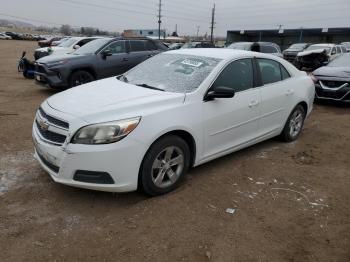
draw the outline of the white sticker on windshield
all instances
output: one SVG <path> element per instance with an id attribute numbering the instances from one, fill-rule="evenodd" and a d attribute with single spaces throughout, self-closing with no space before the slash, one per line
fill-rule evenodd
<path id="1" fill-rule="evenodd" d="M 194 60 L 186 59 L 182 61 L 181 64 L 187 65 L 195 67 L 199 67 L 204 63 L 202 62 L 196 61 Z"/>

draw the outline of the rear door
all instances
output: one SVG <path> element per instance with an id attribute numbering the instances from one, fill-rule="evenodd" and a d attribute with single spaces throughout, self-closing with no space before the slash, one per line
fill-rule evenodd
<path id="1" fill-rule="evenodd" d="M 149 50 L 148 49 L 146 45 L 147 41 L 148 40 L 130 40 L 129 43 L 130 47 L 129 52 L 129 64 L 128 62 L 129 69 L 130 69 L 149 58 L 152 56 L 152 52 Z"/>
<path id="2" fill-rule="evenodd" d="M 220 86 L 224 86 L 235 90 L 235 96 L 231 98 L 216 99 L 212 101 L 203 102 L 204 129 L 205 135 L 205 158 L 209 158 L 213 156 L 222 154 L 236 147 L 242 146 L 255 138 L 257 132 L 259 108 L 260 101 L 259 90 L 255 88 L 253 60 L 249 57 L 231 62 L 220 74 L 214 83 L 212 87 Z"/>
<path id="3" fill-rule="evenodd" d="M 284 66 L 275 60 L 258 58 L 255 60 L 260 74 L 261 83 L 260 90 L 261 101 L 259 125 L 259 136 L 267 135 L 281 129 L 284 125 L 286 117 L 289 113 L 288 111 L 290 106 L 289 104 L 293 101 L 294 92 L 294 88 L 292 84 L 290 75 L 284 67 Z"/>
<path id="4" fill-rule="evenodd" d="M 128 65 L 128 59 L 129 55 L 127 54 L 126 47 L 126 41 L 122 40 L 118 40 L 113 42 L 109 44 L 99 52 L 96 56 L 97 63 L 95 67 L 97 71 L 100 78 L 104 78 L 118 75 L 123 73 L 128 70 L 129 66 Z M 105 57 L 102 54 L 102 53 L 108 51 L 113 55 Z"/>

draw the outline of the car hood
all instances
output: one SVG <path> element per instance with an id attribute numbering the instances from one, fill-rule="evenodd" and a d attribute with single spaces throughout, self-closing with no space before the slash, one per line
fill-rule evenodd
<path id="1" fill-rule="evenodd" d="M 313 73 L 316 77 L 325 78 L 340 78 L 343 82 L 343 80 L 350 81 L 350 67 L 340 67 L 324 66 L 314 71 Z"/>
<path id="2" fill-rule="evenodd" d="M 148 113 L 161 110 L 184 102 L 185 94 L 179 93 L 173 93 L 154 90 L 141 87 L 119 81 L 115 77 L 93 82 L 73 88 L 50 97 L 47 101 L 48 105 L 52 108 L 59 111 L 84 120 L 89 123 L 109 121 L 144 115 Z"/>
<path id="3" fill-rule="evenodd" d="M 326 50 L 324 49 L 314 49 L 316 50 L 311 50 L 307 51 L 299 52 L 297 56 L 306 56 L 312 54 L 319 54 L 324 52 Z"/>
<path id="4" fill-rule="evenodd" d="M 36 61 L 39 63 L 45 64 L 52 63 L 64 60 L 77 60 L 86 57 L 85 55 L 81 55 L 65 54 L 57 54 L 50 56 L 46 56 L 39 59 Z"/>
<path id="5" fill-rule="evenodd" d="M 295 53 L 303 51 L 302 49 L 287 49 L 285 50 L 284 51 L 284 52 L 288 52 Z"/>
<path id="6" fill-rule="evenodd" d="M 66 50 L 67 50 L 67 48 L 56 46 L 53 46 L 49 47 L 45 47 L 36 49 L 36 51 L 43 52 L 48 52 L 49 48 L 50 49 L 55 52 L 57 51 Z"/>

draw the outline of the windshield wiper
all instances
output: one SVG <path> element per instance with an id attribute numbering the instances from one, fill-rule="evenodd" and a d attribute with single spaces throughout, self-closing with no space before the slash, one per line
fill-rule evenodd
<path id="1" fill-rule="evenodd" d="M 138 86 L 154 90 L 162 91 L 166 91 L 163 89 L 155 87 L 145 84 L 137 84 L 137 86 Z"/>
<path id="2" fill-rule="evenodd" d="M 128 83 L 129 82 L 127 77 L 126 76 L 122 74 L 123 75 L 118 76 L 117 79 L 120 80 L 122 79 L 123 82 Z"/>

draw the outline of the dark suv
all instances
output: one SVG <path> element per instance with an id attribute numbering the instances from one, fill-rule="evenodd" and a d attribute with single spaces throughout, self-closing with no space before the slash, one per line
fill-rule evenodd
<path id="1" fill-rule="evenodd" d="M 281 57 L 283 57 L 280 48 L 277 44 L 269 42 L 235 42 L 228 46 L 227 48 L 231 49 L 242 50 L 258 52 L 262 53 L 266 53 L 274 55 Z"/>
<path id="2" fill-rule="evenodd" d="M 141 39 L 137 38 L 117 38 L 113 39 L 109 38 L 102 38 L 90 42 L 71 54 L 59 55 L 43 57 L 36 62 L 35 78 L 37 83 L 47 85 L 54 88 L 65 88 L 72 87 L 87 83 L 95 80 L 118 75 L 127 71 L 147 59 L 159 53 L 168 50 L 165 45 L 155 40 L 144 38 Z"/>
<path id="3" fill-rule="evenodd" d="M 283 55 L 284 59 L 292 63 L 295 63 L 296 58 L 298 53 L 303 51 L 312 44 L 308 43 L 295 43 L 297 44 L 293 44 L 287 49 L 283 51 Z"/>

